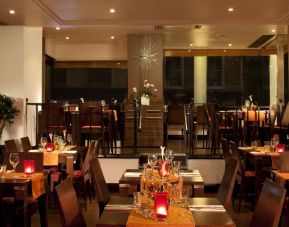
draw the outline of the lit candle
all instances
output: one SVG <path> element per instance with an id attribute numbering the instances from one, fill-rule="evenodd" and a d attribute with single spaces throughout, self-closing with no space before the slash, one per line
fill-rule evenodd
<path id="1" fill-rule="evenodd" d="M 277 144 L 276 146 L 276 150 L 279 152 L 283 152 L 285 148 L 285 145 L 283 144 Z"/>
<path id="2" fill-rule="evenodd" d="M 35 171 L 35 165 L 34 160 L 24 160 L 24 173 L 27 174 L 33 174 Z"/>
<path id="3" fill-rule="evenodd" d="M 155 213 L 156 219 L 160 220 L 165 219 L 168 217 L 168 193 L 166 192 L 156 192 L 155 195 Z"/>
<path id="4" fill-rule="evenodd" d="M 52 151 L 53 149 L 53 144 L 50 142 L 46 144 L 46 150 L 48 151 Z"/>

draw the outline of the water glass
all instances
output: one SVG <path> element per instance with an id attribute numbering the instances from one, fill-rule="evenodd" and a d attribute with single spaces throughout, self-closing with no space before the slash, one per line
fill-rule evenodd
<path id="1" fill-rule="evenodd" d="M 0 167 L 0 179 L 4 179 L 4 175 L 6 171 L 7 166 L 5 165 L 7 164 L 1 164 Z"/>
<path id="2" fill-rule="evenodd" d="M 174 157 L 174 151 L 170 149 L 167 149 L 165 153 L 165 160 L 169 162 L 170 163 L 173 161 Z"/>
<path id="3" fill-rule="evenodd" d="M 183 189 L 185 188 L 181 189 L 179 192 L 179 194 L 178 203 L 177 201 L 178 206 L 183 207 L 188 207 L 189 203 L 189 199 L 188 201 L 189 195 L 189 189 Z"/>
<path id="4" fill-rule="evenodd" d="M 19 153 L 15 152 L 11 152 L 9 156 L 9 161 L 13 168 L 14 172 L 14 177 L 16 177 L 16 168 L 19 162 Z"/>
<path id="5" fill-rule="evenodd" d="M 71 145 L 72 139 L 72 134 L 67 134 L 67 140 L 69 145 Z"/>
<path id="6" fill-rule="evenodd" d="M 141 208 L 141 202 L 142 204 L 141 198 L 142 200 L 141 196 L 141 192 L 133 192 L 133 200 L 134 198 L 133 203 L 133 207 L 137 209 L 137 213 L 142 213 Z"/>
<path id="7" fill-rule="evenodd" d="M 148 163 L 149 165 L 152 169 L 153 171 L 153 169 L 157 163 L 157 155 L 153 153 L 150 153 L 148 156 Z"/>

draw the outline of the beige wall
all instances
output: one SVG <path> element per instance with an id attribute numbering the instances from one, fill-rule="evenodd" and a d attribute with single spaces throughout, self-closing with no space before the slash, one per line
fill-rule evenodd
<path id="1" fill-rule="evenodd" d="M 32 110 L 30 123 L 26 129 L 25 120 L 25 99 L 28 98 L 30 102 L 41 102 L 42 98 L 41 93 L 42 95 L 42 28 L 32 28 L 20 26 L 0 26 L 0 93 L 15 98 L 17 102 L 16 105 L 21 111 L 20 115 L 17 118 L 12 126 L 6 125 L 0 142 L 2 144 L 4 140 L 12 138 L 19 138 L 27 134 L 30 137 L 34 138 L 34 129 L 32 132 L 31 128 L 35 126 L 35 119 L 34 112 Z"/>
<path id="2" fill-rule="evenodd" d="M 57 44 L 48 39 L 45 42 L 45 53 L 59 61 L 67 61 L 65 60 L 74 61 L 80 61 L 101 60 L 127 60 L 127 49 L 125 45 L 103 44 Z"/>

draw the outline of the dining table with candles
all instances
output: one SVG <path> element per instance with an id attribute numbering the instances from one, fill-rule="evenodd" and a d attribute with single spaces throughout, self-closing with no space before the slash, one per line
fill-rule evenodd
<path id="1" fill-rule="evenodd" d="M 17 196 L 16 192 L 19 188 L 23 190 L 23 196 L 21 193 L 21 198 L 19 198 L 23 200 L 23 208 L 22 206 L 23 212 L 21 223 L 24 225 L 27 221 L 27 207 L 26 205 L 28 197 L 24 195 L 31 195 L 32 199 L 36 199 L 38 202 L 38 206 L 41 226 L 44 227 L 48 226 L 48 219 L 47 208 L 48 210 L 47 201 L 47 189 L 46 191 L 47 183 L 47 175 L 44 173 L 15 173 L 11 171 L 7 171 L 1 174 L 0 183 L 0 195 L 1 203 L 3 202 L 2 199 L 4 197 L 12 197 Z M 2 224 L 4 217 L 0 215 L 0 220 Z M 4 205 L 1 205 L 1 209 L 5 209 L 4 208 Z M 0 213 L 3 214 L 3 210 Z"/>

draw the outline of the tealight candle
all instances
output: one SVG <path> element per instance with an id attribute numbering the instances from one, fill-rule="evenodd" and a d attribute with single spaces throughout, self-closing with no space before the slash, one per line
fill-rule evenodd
<path id="1" fill-rule="evenodd" d="M 277 144 L 276 146 L 276 150 L 279 152 L 283 152 L 285 149 L 285 145 L 283 144 Z"/>
<path id="2" fill-rule="evenodd" d="M 53 149 L 53 144 L 50 142 L 46 144 L 46 150 L 48 151 L 52 151 Z"/>
<path id="3" fill-rule="evenodd" d="M 33 174 L 35 171 L 35 164 L 34 160 L 24 160 L 24 173 L 27 174 Z"/>
<path id="4" fill-rule="evenodd" d="M 168 193 L 166 192 L 156 192 L 155 195 L 155 216 L 157 220 L 163 220 L 167 218 L 168 216 Z"/>

